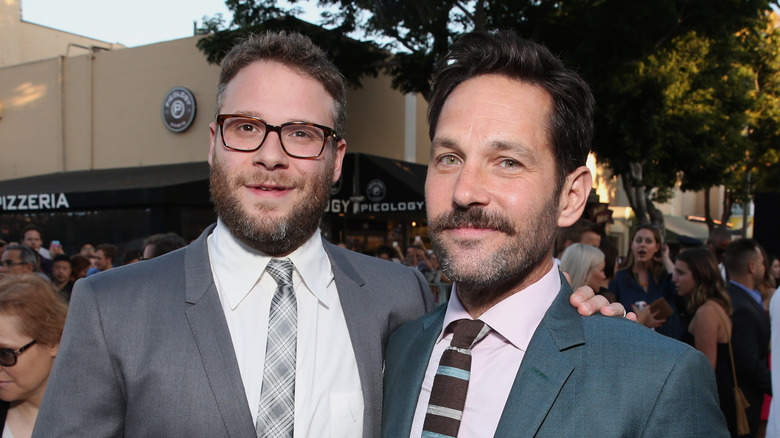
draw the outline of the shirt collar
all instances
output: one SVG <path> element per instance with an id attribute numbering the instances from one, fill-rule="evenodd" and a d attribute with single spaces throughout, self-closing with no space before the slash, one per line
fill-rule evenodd
<path id="1" fill-rule="evenodd" d="M 209 252 L 214 256 L 210 259 L 213 271 L 220 283 L 222 293 L 227 299 L 231 309 L 235 309 L 255 286 L 265 272 L 265 267 L 272 257 L 266 254 L 248 247 L 237 239 L 224 224 L 221 220 L 218 220 L 216 228 L 209 237 Z M 324 248 L 319 230 L 317 230 L 307 241 L 288 256 L 294 265 L 293 282 L 297 293 L 301 280 L 324 306 L 328 307 L 330 300 L 327 287 L 334 278 L 330 261 Z"/>
<path id="2" fill-rule="evenodd" d="M 513 294 L 489 309 L 478 318 L 490 326 L 492 330 L 522 351 L 526 351 L 533 335 L 548 309 L 561 289 L 561 283 L 557 265 L 553 262 L 550 270 L 541 279 L 524 289 Z M 455 284 L 445 315 L 442 331 L 436 343 L 441 341 L 446 334 L 446 329 L 450 323 L 459 319 L 473 319 L 465 309 L 457 296 L 457 284 Z"/>
<path id="3" fill-rule="evenodd" d="M 755 300 L 759 305 L 763 306 L 763 301 L 761 295 L 761 293 L 757 290 L 751 290 L 747 288 L 743 285 L 739 283 L 732 280 L 729 282 L 739 287 L 743 290 L 747 292 L 749 296 Z"/>

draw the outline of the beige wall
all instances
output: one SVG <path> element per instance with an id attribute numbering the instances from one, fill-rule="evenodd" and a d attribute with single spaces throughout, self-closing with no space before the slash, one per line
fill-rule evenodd
<path id="1" fill-rule="evenodd" d="M 61 170 L 60 162 L 61 140 L 60 118 L 59 71 L 58 59 L 53 59 L 0 69 L 0 101 L 3 107 L 0 122 L 0 179 L 6 179 L 19 177 L 37 173 L 49 173 Z"/>
<path id="2" fill-rule="evenodd" d="M 209 64 L 195 46 L 195 37 L 131 49 L 47 60 L 0 68 L 0 100 L 3 104 L 3 116 L 0 122 L 0 180 L 63 171 L 181 163 L 206 160 L 208 148 L 208 124 L 212 121 L 218 67 Z M 176 86 L 182 86 L 191 90 L 196 99 L 198 110 L 193 125 L 184 133 L 173 133 L 164 127 L 161 117 L 161 105 L 166 92 Z M 27 145 L 20 151 L 19 145 Z"/>
<path id="3" fill-rule="evenodd" d="M 416 112 L 415 159 L 409 160 L 405 156 L 405 95 L 391 88 L 391 77 L 381 75 L 376 78 L 365 78 L 362 82 L 363 88 L 348 90 L 348 119 L 346 136 L 349 152 L 356 152 L 427 164 L 430 147 L 427 135 L 427 123 L 425 119 L 425 109 L 427 105 L 422 97 L 417 98 Z"/>

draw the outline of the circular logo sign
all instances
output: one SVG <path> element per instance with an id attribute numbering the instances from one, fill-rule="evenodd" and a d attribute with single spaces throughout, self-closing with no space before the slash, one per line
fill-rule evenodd
<path id="1" fill-rule="evenodd" d="M 166 95 L 163 101 L 162 110 L 162 116 L 163 122 L 167 129 L 174 132 L 183 132 L 191 126 L 194 120 L 196 113 L 196 102 L 194 96 L 187 88 L 181 87 L 173 87 Z"/>
<path id="2" fill-rule="evenodd" d="M 386 194 L 386 187 L 383 181 L 378 179 L 374 179 L 369 182 L 366 188 L 366 197 L 373 202 L 379 202 L 383 200 Z"/>

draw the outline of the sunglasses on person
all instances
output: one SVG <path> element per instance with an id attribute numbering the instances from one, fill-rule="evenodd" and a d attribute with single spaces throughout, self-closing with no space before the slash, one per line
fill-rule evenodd
<path id="1" fill-rule="evenodd" d="M 17 363 L 18 357 L 20 354 L 36 343 L 36 340 L 32 340 L 32 341 L 25 345 L 15 350 L 8 348 L 0 348 L 0 366 L 7 367 L 13 366 Z"/>

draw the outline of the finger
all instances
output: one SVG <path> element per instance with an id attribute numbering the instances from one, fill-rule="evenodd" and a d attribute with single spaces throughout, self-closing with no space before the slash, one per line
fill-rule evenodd
<path id="1" fill-rule="evenodd" d="M 578 306 L 578 311 L 581 315 L 586 316 L 592 315 L 596 313 L 605 306 L 608 306 L 609 303 L 605 297 L 598 295 L 590 298 L 582 303 Z M 624 313 L 621 311 L 620 316 Z"/>
<path id="2" fill-rule="evenodd" d="M 601 314 L 608 316 L 614 316 L 623 317 L 626 313 L 625 309 L 623 305 L 619 303 L 610 303 L 612 304 L 607 303 L 607 304 L 601 307 L 600 310 Z"/>
<path id="3" fill-rule="evenodd" d="M 628 312 L 625 318 L 635 322 L 639 322 L 638 321 L 636 313 L 632 312 Z"/>
<path id="4" fill-rule="evenodd" d="M 594 294 L 591 288 L 586 286 L 582 286 L 573 292 L 570 298 L 570 302 L 573 306 L 578 307 L 583 303 L 590 299 Z"/>

